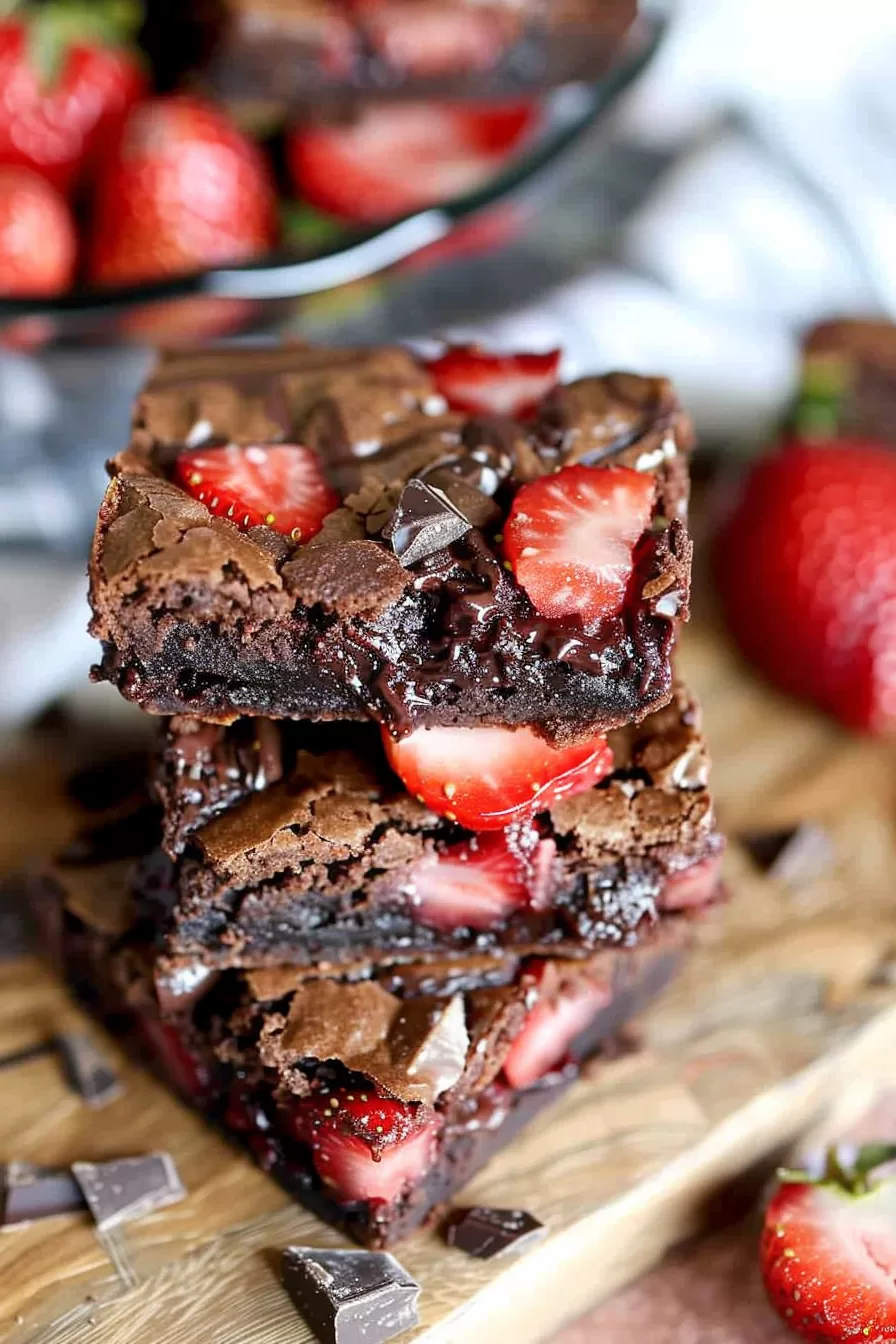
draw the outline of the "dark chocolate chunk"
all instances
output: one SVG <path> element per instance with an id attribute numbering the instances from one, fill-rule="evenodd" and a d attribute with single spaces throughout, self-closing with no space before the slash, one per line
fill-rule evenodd
<path id="1" fill-rule="evenodd" d="M 833 860 L 833 848 L 830 837 L 823 827 L 815 823 L 805 822 L 793 827 L 743 833 L 740 839 L 753 861 L 766 875 L 791 885 L 798 885 L 819 875 Z"/>
<path id="2" fill-rule="evenodd" d="M 393 516 L 382 533 L 391 543 L 395 554 L 404 567 L 411 567 L 419 561 L 448 547 L 471 530 L 472 523 L 452 502 L 444 492 L 414 477 L 404 486 Z"/>
<path id="3" fill-rule="evenodd" d="M 529 1249 L 544 1237 L 547 1229 L 534 1216 L 523 1210 L 477 1206 L 466 1210 L 446 1228 L 446 1239 L 449 1245 L 457 1248 L 476 1258 L 486 1260 Z"/>
<path id="4" fill-rule="evenodd" d="M 171 1156 L 163 1152 L 138 1157 L 118 1159 L 103 1163 L 78 1162 L 73 1164 L 72 1171 L 99 1229 L 106 1230 L 156 1211 L 185 1198 L 186 1194 Z"/>
<path id="5" fill-rule="evenodd" d="M 27 1047 L 0 1058 L 0 1069 L 6 1069 L 13 1068 L 54 1052 L 55 1044 L 51 1039 Z"/>
<path id="6" fill-rule="evenodd" d="M 417 1306 L 420 1287 L 391 1254 L 358 1250 L 332 1250 L 290 1245 L 282 1254 L 282 1275 L 285 1288 L 309 1327 L 324 1344 L 380 1344 L 420 1323 Z"/>
<path id="7" fill-rule="evenodd" d="M 61 1033 L 56 1039 L 66 1076 L 72 1088 L 89 1106 L 98 1109 L 108 1104 L 120 1095 L 123 1089 L 121 1081 L 110 1062 L 86 1034 L 78 1032 Z"/>
<path id="8" fill-rule="evenodd" d="M 14 1161 L 0 1167 L 0 1207 L 2 1211 L 0 1226 L 7 1227 L 84 1209 L 85 1200 L 79 1185 L 67 1168 L 39 1167 L 28 1162 Z"/>

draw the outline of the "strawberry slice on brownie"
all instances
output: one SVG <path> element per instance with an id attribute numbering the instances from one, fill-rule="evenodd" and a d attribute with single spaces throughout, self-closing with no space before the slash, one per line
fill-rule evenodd
<path id="1" fill-rule="evenodd" d="M 532 1085 L 562 1063 L 575 1039 L 611 1000 L 612 993 L 608 985 L 597 982 L 578 980 L 574 987 L 565 987 L 550 993 L 550 981 L 554 974 L 554 967 L 549 962 L 537 961 L 526 969 L 534 976 L 538 997 L 504 1061 L 503 1073 L 513 1088 L 524 1088 Z"/>
<path id="2" fill-rule="evenodd" d="M 436 1138 L 441 1122 L 435 1113 L 423 1105 L 398 1101 L 361 1088 L 340 1087 L 320 1090 L 293 1105 L 290 1120 L 294 1137 L 310 1146 L 314 1167 L 321 1179 L 344 1201 L 363 1200 L 394 1202 L 405 1190 L 417 1184 L 434 1159 Z"/>
<path id="3" fill-rule="evenodd" d="M 503 550 L 508 564 L 537 611 L 551 620 L 578 616 L 587 627 L 622 610 L 633 569 L 635 545 L 649 527 L 657 490 L 653 476 L 624 467 L 593 468 L 574 464 L 524 485 L 515 496 L 504 531 Z"/>
<path id="4" fill-rule="evenodd" d="M 325 517 L 340 505 L 340 495 L 325 481 L 318 456 L 309 449 L 296 444 L 230 445 L 201 447 L 181 453 L 174 465 L 174 476 L 178 483 L 217 516 L 227 518 L 242 529 L 265 525 L 298 541 L 307 541 L 319 531 Z"/>
<path id="5" fill-rule="evenodd" d="M 427 362 L 427 367 L 439 390 L 452 409 L 472 415 L 502 415 L 520 418 L 533 414 L 538 404 L 557 383 L 561 354 L 558 349 L 544 353 L 520 353 L 494 354 L 473 346 L 450 346 L 441 356 Z"/>
<path id="6" fill-rule="evenodd" d="M 603 735 L 567 746 L 554 746 L 529 727 L 419 728 L 397 742 L 385 728 L 382 734 L 388 760 L 408 791 L 438 813 L 473 831 L 499 830 L 551 807 L 562 798 L 590 789 L 613 769 L 613 755 Z"/>

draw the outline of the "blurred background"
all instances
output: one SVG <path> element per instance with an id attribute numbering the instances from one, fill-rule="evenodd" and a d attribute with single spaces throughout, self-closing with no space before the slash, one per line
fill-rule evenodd
<path id="1" fill-rule="evenodd" d="M 241 0 L 28 0 L 2 8 L 0 37 L 0 726 L 6 733 L 84 685 L 91 660 L 83 571 L 106 459 L 124 442 L 132 399 L 159 344 L 280 336 L 336 342 L 452 336 L 514 349 L 564 349 L 564 378 L 613 367 L 671 375 L 696 417 L 704 453 L 746 455 L 773 437 L 798 398 L 806 334 L 831 317 L 896 318 L 896 11 L 890 0 L 814 0 L 669 0 L 668 5 L 610 0 L 552 6 L 553 20 L 532 25 L 525 6 L 428 0 L 304 0 L 291 4 Z M 874 368 L 891 400 L 896 354 L 886 326 L 823 330 L 819 348 Z"/>

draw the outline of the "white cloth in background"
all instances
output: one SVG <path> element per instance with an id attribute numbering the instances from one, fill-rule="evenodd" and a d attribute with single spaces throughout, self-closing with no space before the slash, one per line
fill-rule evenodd
<path id="1" fill-rule="evenodd" d="M 603 268 L 519 313 L 466 332 L 509 345 L 564 345 L 574 371 L 610 366 L 669 372 L 679 383 L 704 433 L 749 440 L 766 433 L 790 397 L 800 330 L 825 317 L 844 313 L 896 312 L 896 3 L 892 0 L 678 0 L 664 46 L 619 113 L 616 132 L 630 141 L 678 154 L 674 164 L 622 232 L 617 253 L 621 266 Z"/>

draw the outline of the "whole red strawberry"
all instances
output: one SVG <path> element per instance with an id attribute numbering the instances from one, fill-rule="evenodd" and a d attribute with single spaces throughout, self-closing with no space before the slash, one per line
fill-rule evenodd
<path id="1" fill-rule="evenodd" d="M 896 724 L 896 455 L 891 448 L 870 442 L 842 441 L 813 444 L 791 442 L 753 467 L 739 500 L 718 538 L 716 553 L 718 580 L 724 611 L 734 636 L 749 659 L 778 686 L 791 693 L 811 699 L 850 726 L 880 734 L 892 733 Z"/>
<path id="2" fill-rule="evenodd" d="M 45 180 L 26 168 L 0 166 L 0 296 L 52 296 L 66 289 L 71 283 L 76 259 L 77 243 L 74 224 L 65 199 Z"/>
<path id="3" fill-rule="evenodd" d="M 264 252 L 273 244 L 276 234 L 276 193 L 267 164 L 257 146 L 239 131 L 223 111 L 187 94 L 148 100 L 133 111 L 114 147 L 104 159 L 94 201 L 88 263 L 89 278 L 102 285 L 127 284 L 188 272 L 218 263 L 242 261 Z"/>
<path id="4" fill-rule="evenodd" d="M 46 0 L 43 4 L 3 6 L 0 34 L 0 163 L 28 166 L 48 179 L 59 190 L 67 194 L 80 182 L 146 89 L 146 82 L 140 58 L 129 42 L 140 21 L 141 5 L 120 0 Z"/>
<path id="5" fill-rule="evenodd" d="M 887 1180 L 875 1183 L 870 1174 L 882 1163 L 896 1158 L 896 1149 L 888 1145 L 868 1145 L 846 1162 L 837 1150 L 829 1154 L 825 1173 L 819 1180 L 803 1172 L 782 1172 L 781 1184 L 768 1206 L 760 1246 L 760 1260 L 765 1287 L 773 1307 L 794 1331 L 817 1344 L 844 1340 L 876 1344 L 896 1338 L 896 1183 Z"/>

